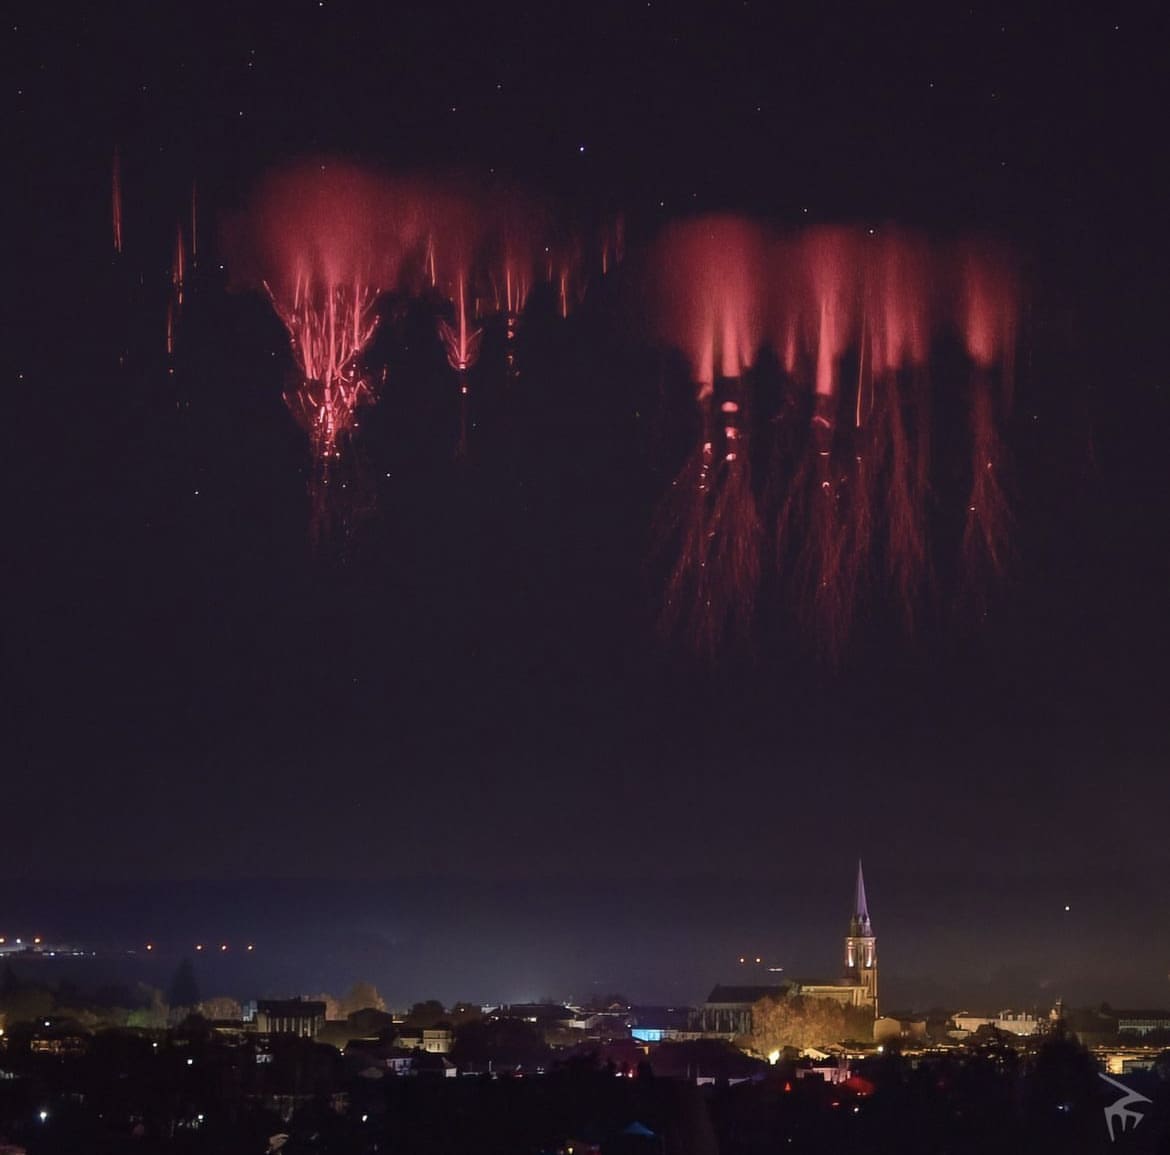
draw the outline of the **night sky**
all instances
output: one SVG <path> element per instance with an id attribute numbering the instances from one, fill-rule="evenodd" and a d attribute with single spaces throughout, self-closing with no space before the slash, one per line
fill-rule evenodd
<path id="1" fill-rule="evenodd" d="M 77 890 L 102 881 L 113 936 L 132 940 L 168 906 L 143 885 L 168 880 L 314 879 L 308 911 L 366 928 L 354 945 L 262 981 L 319 988 L 366 976 L 405 998 L 587 995 L 599 976 L 636 996 L 700 999 L 753 940 L 795 972 L 834 969 L 857 857 L 864 857 L 885 982 L 908 1003 L 1000 986 L 1114 1001 L 1170 1002 L 1168 628 L 1166 265 L 1166 12 L 1152 2 L 1033 17 L 1016 4 L 895 6 L 594 4 L 406 5 L 293 0 L 255 15 L 238 6 L 153 5 L 82 16 L 19 3 L 6 22 L 3 456 L 9 527 L 3 567 L 5 703 L 1 877 L 68 883 L 44 890 L 46 934 L 95 934 Z M 279 396 L 292 367 L 284 332 L 262 295 L 232 290 L 219 228 L 269 166 L 305 156 L 337 158 L 538 197 L 570 221 L 623 213 L 632 261 L 666 222 L 700 211 L 746 212 L 786 228 L 826 222 L 1004 236 L 1018 252 L 1027 283 L 1011 448 L 1014 558 L 982 616 L 931 597 L 912 637 L 876 602 L 835 666 L 766 603 L 753 638 L 701 662 L 655 629 L 662 574 L 652 548 L 656 510 L 686 447 L 685 391 L 616 272 L 562 325 L 534 299 L 520 383 L 511 392 L 485 374 L 470 460 L 453 460 L 454 390 L 427 314 L 408 304 L 386 315 L 374 349 L 391 375 L 360 441 L 378 488 L 377 513 L 343 552 L 309 548 L 306 445 Z M 173 376 L 161 336 L 175 226 L 196 180 L 203 237 Z M 192 910 L 263 908 L 268 933 L 298 910 L 296 885 L 196 892 Z M 122 158 L 125 252 L 115 261 L 109 231 L 113 150 Z M 484 363 L 503 358 L 489 333 Z"/>

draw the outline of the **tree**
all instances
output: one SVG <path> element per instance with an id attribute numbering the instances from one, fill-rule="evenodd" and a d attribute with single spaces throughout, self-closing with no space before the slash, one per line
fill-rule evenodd
<path id="1" fill-rule="evenodd" d="M 241 1020 L 243 1015 L 241 1006 L 238 1001 L 227 996 L 219 996 L 203 1001 L 198 1008 L 198 1012 L 204 1017 L 210 1020 Z"/>
<path id="2" fill-rule="evenodd" d="M 1063 1023 L 1058 1023 L 1040 1045 L 1030 1074 L 1028 1092 L 1028 1105 L 1041 1117 L 1048 1117 L 1055 1108 L 1063 1106 L 1066 1112 L 1071 1105 L 1094 1104 L 1100 1087 L 1097 1075 L 1098 1068 L 1092 1053 L 1065 1028 Z"/>
<path id="3" fill-rule="evenodd" d="M 340 1018 L 346 1018 L 359 1010 L 372 1009 L 385 1012 L 386 1004 L 374 985 L 363 981 L 359 981 L 353 985 L 348 993 L 339 1000 L 338 1009 Z"/>
<path id="4" fill-rule="evenodd" d="M 200 994 L 191 960 L 185 957 L 179 965 L 172 980 L 169 993 L 169 1002 L 171 1007 L 176 1010 L 180 1008 L 195 1008 L 200 1002 Z"/>
<path id="5" fill-rule="evenodd" d="M 0 995 L 0 1008 L 4 1013 L 9 1024 L 21 1022 L 33 1022 L 44 1018 L 53 1012 L 55 1001 L 50 990 L 35 986 L 19 986 Z"/>
<path id="6" fill-rule="evenodd" d="M 457 1001 L 446 1016 L 453 1027 L 457 1027 L 464 1023 L 482 1018 L 482 1011 L 478 1005 L 465 1001 Z"/>
<path id="7" fill-rule="evenodd" d="M 168 1020 L 169 1009 L 163 998 L 161 991 L 149 987 L 150 1002 L 148 1006 L 138 1008 L 131 1011 L 128 1017 L 126 1026 L 133 1028 L 156 1030 L 166 1028 Z"/>
<path id="8" fill-rule="evenodd" d="M 530 1069 L 547 1064 L 550 1052 L 540 1032 L 530 1024 L 515 1019 L 481 1020 L 468 1021 L 457 1030 L 451 1058 L 459 1066 L 470 1064 L 481 1070 L 491 1065 L 498 1069 L 522 1066 Z"/>
<path id="9" fill-rule="evenodd" d="M 851 1034 L 851 1017 L 846 1008 L 834 1000 L 808 996 L 764 997 L 753 1005 L 753 1030 L 747 1041 L 756 1054 L 767 1055 L 791 1047 L 800 1051 L 841 1042 Z"/>
<path id="10" fill-rule="evenodd" d="M 433 1028 L 439 1021 L 447 1021 L 447 1015 L 442 1003 L 434 999 L 414 1004 L 411 1008 L 404 1022 L 404 1026 L 425 1029 Z"/>
<path id="11" fill-rule="evenodd" d="M 325 1004 L 325 1017 L 327 1021 L 344 1020 L 346 1016 L 341 1012 L 341 1002 L 332 995 L 326 992 L 309 996 L 309 1000 Z"/>

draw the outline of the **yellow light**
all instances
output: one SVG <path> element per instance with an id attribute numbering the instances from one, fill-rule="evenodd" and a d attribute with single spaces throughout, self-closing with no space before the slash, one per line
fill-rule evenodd
<path id="1" fill-rule="evenodd" d="M 145 948 L 147 951 L 151 951 L 154 949 L 152 943 L 147 943 Z"/>
<path id="2" fill-rule="evenodd" d="M 770 1064 L 775 1065 L 778 1061 L 780 1057 L 780 1053 L 779 1050 L 773 1050 L 768 1055 L 768 1060 Z"/>

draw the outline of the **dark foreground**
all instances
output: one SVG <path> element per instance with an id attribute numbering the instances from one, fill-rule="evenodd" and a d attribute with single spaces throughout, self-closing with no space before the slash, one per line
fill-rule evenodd
<path id="1" fill-rule="evenodd" d="M 400 1077 L 324 1045 L 296 1039 L 223 1040 L 206 1031 L 137 1032 L 108 1030 L 85 1038 L 57 1037 L 54 1051 L 33 1049 L 31 1033 L 10 1032 L 0 1053 L 0 1151 L 38 1153 L 173 1152 L 260 1155 L 268 1151 L 338 1153 L 630 1153 L 653 1155 L 751 1155 L 767 1152 L 896 1152 L 912 1155 L 1060 1152 L 1170 1153 L 1170 1055 L 1163 1054 L 1153 1070 L 1129 1072 L 1114 1086 L 1103 1081 L 1093 1057 L 1069 1038 L 1053 1037 L 1030 1056 L 1000 1045 L 912 1058 L 889 1054 L 867 1061 L 848 1084 L 837 1087 L 805 1077 L 782 1063 L 736 1085 L 723 1078 L 706 1086 L 653 1071 L 653 1057 L 636 1070 L 619 1070 L 586 1056 L 525 1074 L 442 1074 L 443 1064 L 411 1077 Z M 1145 1098 L 1130 1105 L 1141 1120 L 1110 1137 L 1105 1109 L 1123 1096 L 1121 1086 Z"/>

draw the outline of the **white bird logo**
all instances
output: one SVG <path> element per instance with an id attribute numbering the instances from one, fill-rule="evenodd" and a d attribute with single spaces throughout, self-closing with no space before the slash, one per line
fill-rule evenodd
<path id="1" fill-rule="evenodd" d="M 1131 1109 L 1131 1104 L 1152 1102 L 1148 1098 L 1127 1087 L 1122 1083 L 1100 1072 L 1099 1077 L 1123 1093 L 1121 1097 L 1104 1109 L 1104 1113 L 1111 1140 L 1117 1140 L 1113 1124 L 1118 1123 L 1120 1131 L 1124 1133 L 1132 1120 L 1134 1130 L 1145 1116 L 1139 1111 Z"/>

